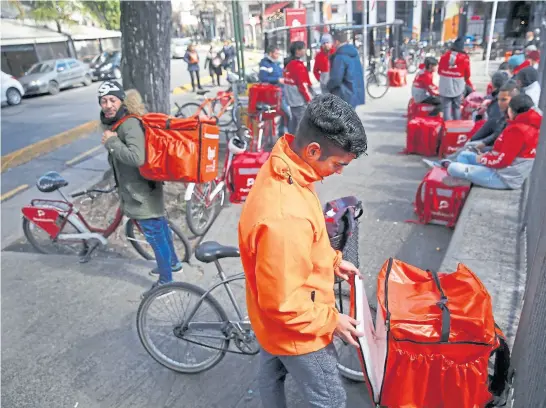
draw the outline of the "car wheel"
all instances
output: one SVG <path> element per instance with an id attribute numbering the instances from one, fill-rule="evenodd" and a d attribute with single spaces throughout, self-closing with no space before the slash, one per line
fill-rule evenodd
<path id="1" fill-rule="evenodd" d="M 6 93 L 7 101 L 8 105 L 19 105 L 21 102 L 22 97 L 20 92 L 15 88 L 9 88 Z"/>
<path id="2" fill-rule="evenodd" d="M 115 68 L 113 72 L 115 79 L 121 79 L 122 75 L 121 70 L 119 68 Z"/>
<path id="3" fill-rule="evenodd" d="M 90 75 L 88 74 L 86 75 L 85 75 L 83 83 L 84 86 L 90 86 L 92 83 L 92 79 Z"/>
<path id="4" fill-rule="evenodd" d="M 55 81 L 50 81 L 48 85 L 48 93 L 52 95 L 55 95 L 59 93 L 60 92 L 60 88 L 59 84 Z"/>

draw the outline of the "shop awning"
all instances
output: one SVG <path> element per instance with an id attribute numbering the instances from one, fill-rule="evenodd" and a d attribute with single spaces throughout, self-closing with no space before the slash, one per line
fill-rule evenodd
<path id="1" fill-rule="evenodd" d="M 291 2 L 281 2 L 279 3 L 273 4 L 267 7 L 264 12 L 264 17 L 267 17 L 272 15 L 278 12 L 289 5 L 290 5 Z"/>

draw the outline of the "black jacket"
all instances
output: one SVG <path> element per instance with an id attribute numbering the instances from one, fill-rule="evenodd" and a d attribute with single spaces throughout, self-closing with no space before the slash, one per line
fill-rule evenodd
<path id="1" fill-rule="evenodd" d="M 484 125 L 480 128 L 472 138 L 471 141 L 479 141 L 483 143 L 487 146 L 492 146 L 497 138 L 506 126 L 506 118 L 504 113 L 500 111 L 497 98 L 498 90 L 493 93 L 494 100 L 489 106 L 487 110 L 488 119 Z"/>

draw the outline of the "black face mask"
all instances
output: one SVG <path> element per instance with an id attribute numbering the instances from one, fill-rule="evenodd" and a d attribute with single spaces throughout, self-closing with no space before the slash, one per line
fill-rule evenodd
<path id="1" fill-rule="evenodd" d="M 125 105 L 121 105 L 120 109 L 117 112 L 115 116 L 111 118 L 107 118 L 105 117 L 103 112 L 101 110 L 100 115 L 100 119 L 102 124 L 109 126 L 114 124 L 122 118 L 128 114 L 128 113 L 127 109 Z"/>

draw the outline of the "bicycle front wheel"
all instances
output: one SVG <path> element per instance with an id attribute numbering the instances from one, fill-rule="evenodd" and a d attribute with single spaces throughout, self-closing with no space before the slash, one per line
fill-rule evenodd
<path id="1" fill-rule="evenodd" d="M 146 260 L 155 260 L 155 256 L 152 248 L 146 239 L 143 233 L 134 220 L 131 219 L 127 221 L 125 228 L 125 233 L 127 238 L 135 250 Z M 169 221 L 168 221 L 176 254 L 181 262 L 188 262 L 192 253 L 191 245 L 186 237 L 178 227 Z"/>
<path id="2" fill-rule="evenodd" d="M 186 201 L 186 218 L 187 224 L 191 232 L 198 236 L 204 235 L 210 227 L 221 210 L 222 205 L 225 197 L 225 191 L 223 188 L 210 202 L 209 199 L 210 195 L 217 186 L 216 180 L 211 182 L 195 185 L 190 200 Z"/>
<path id="3" fill-rule="evenodd" d="M 175 116 L 177 117 L 188 118 L 193 117 L 204 116 L 209 117 L 207 110 L 199 104 L 193 102 L 189 102 L 181 106 Z"/>
<path id="4" fill-rule="evenodd" d="M 373 73 L 368 75 L 366 79 L 366 90 L 369 96 L 374 99 L 379 99 L 385 95 L 389 88 L 389 84 L 387 76 L 383 74 L 379 73 Z"/>
<path id="5" fill-rule="evenodd" d="M 210 369 L 220 362 L 225 355 L 229 345 L 229 339 L 224 331 L 228 323 L 227 315 L 219 303 L 210 294 L 205 297 L 190 321 L 186 321 L 190 312 L 194 309 L 198 302 L 205 293 L 204 289 L 185 282 L 174 282 L 157 288 L 144 298 L 139 307 L 137 314 L 137 329 L 140 340 L 147 352 L 160 364 L 174 371 L 189 374 L 199 373 Z"/>

